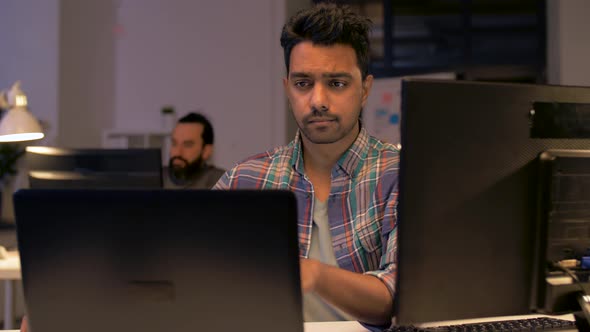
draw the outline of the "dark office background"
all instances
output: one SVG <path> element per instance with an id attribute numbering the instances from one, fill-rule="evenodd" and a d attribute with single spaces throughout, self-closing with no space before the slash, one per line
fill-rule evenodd
<path id="1" fill-rule="evenodd" d="M 230 168 L 236 160 L 264 149 L 284 144 L 293 138 L 294 125 L 286 104 L 281 83 L 285 70 L 278 40 L 284 19 L 302 7 L 309 7 L 314 0 L 262 0 L 243 2 L 231 0 L 115 0 L 93 1 L 65 0 L 1 0 L 0 39 L 7 45 L 0 54 L 0 89 L 8 88 L 15 80 L 22 80 L 33 113 L 49 124 L 46 144 L 94 147 L 101 145 L 104 131 L 114 129 L 143 131 L 161 127 L 160 111 L 163 105 L 174 105 L 181 114 L 190 109 L 201 109 L 209 115 L 220 139 L 214 162 Z M 534 82 L 565 85 L 589 85 L 590 67 L 586 65 L 590 52 L 587 36 L 590 0 L 347 0 L 353 7 L 374 19 L 372 73 L 378 77 L 397 77 L 405 75 L 438 72 L 456 72 L 461 78 L 496 81 Z M 243 128 L 269 128 L 243 135 Z"/>
<path id="2" fill-rule="evenodd" d="M 471 80 L 502 81 L 540 83 L 546 83 L 546 2 L 542 0 L 346 0 L 334 1 L 314 0 L 313 3 L 334 2 L 348 5 L 356 11 L 371 18 L 374 23 L 371 52 L 372 56 L 371 71 L 377 77 L 387 77 L 445 71 L 457 72 L 459 78 Z"/>

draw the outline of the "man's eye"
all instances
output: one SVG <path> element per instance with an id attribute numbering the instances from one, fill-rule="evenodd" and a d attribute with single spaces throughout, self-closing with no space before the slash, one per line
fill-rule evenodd
<path id="1" fill-rule="evenodd" d="M 308 81 L 297 81 L 294 83 L 295 87 L 300 88 L 305 88 L 310 86 L 312 84 Z"/>
<path id="2" fill-rule="evenodd" d="M 331 84 L 333 87 L 340 88 L 342 88 L 346 86 L 347 85 L 346 82 L 340 81 L 332 81 Z"/>

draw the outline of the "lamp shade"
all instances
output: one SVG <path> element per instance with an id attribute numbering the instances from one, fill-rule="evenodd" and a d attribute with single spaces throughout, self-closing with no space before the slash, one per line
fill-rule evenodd
<path id="1" fill-rule="evenodd" d="M 44 136 L 42 129 L 38 121 L 25 106 L 15 106 L 8 110 L 4 115 L 0 121 L 0 142 L 13 142 L 35 140 L 43 138 Z"/>
<path id="2" fill-rule="evenodd" d="M 0 143 L 5 142 L 15 142 L 35 140 L 43 138 L 44 136 L 42 129 L 38 121 L 30 112 L 27 107 L 27 99 L 26 94 L 22 91 L 20 81 L 16 81 L 7 93 L 0 93 L 0 106 L 8 109 L 0 121 Z"/>

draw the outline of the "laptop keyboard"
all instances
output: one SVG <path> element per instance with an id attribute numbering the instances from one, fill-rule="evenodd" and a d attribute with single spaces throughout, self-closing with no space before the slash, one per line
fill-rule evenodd
<path id="1" fill-rule="evenodd" d="M 403 326 L 395 326 L 386 330 L 385 332 L 474 332 L 519 331 L 556 331 L 577 329 L 574 321 L 565 320 L 545 317 L 533 318 L 516 320 L 496 321 L 456 325 L 429 327 Z"/>

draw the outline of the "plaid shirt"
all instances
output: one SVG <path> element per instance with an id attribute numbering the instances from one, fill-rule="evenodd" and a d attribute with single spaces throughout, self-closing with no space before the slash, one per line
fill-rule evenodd
<path id="1" fill-rule="evenodd" d="M 396 224 L 397 217 L 396 210 L 398 190 L 399 150 L 391 144 L 384 143 L 368 135 L 365 128 L 361 127 L 358 137 L 348 150 L 343 154 L 332 170 L 331 191 L 328 200 L 328 216 L 333 248 L 339 267 L 351 271 L 373 275 L 382 280 L 393 295 L 395 290 L 397 241 Z M 313 186 L 305 175 L 300 135 L 299 131 L 294 140 L 288 145 L 250 157 L 224 174 L 213 189 L 285 189 L 293 191 L 297 199 L 298 209 L 298 228 L 300 256 L 307 257 L 309 253 L 312 225 L 314 194 Z"/>

